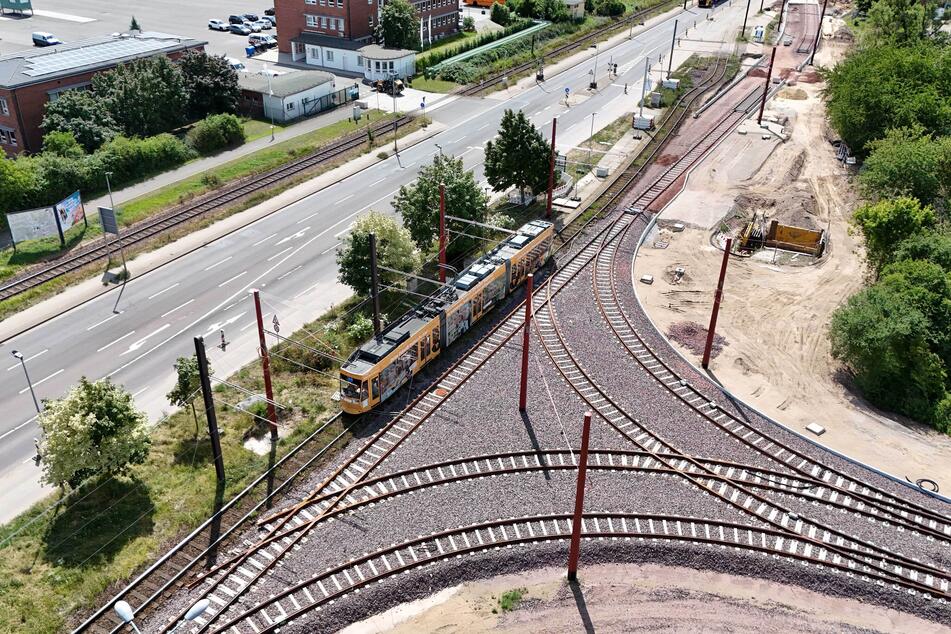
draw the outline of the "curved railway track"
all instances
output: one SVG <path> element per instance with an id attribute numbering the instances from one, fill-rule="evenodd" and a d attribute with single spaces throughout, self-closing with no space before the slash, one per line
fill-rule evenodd
<path id="1" fill-rule="evenodd" d="M 571 537 L 571 514 L 551 514 L 484 522 L 428 535 L 380 549 L 313 575 L 269 596 L 256 605 L 218 625 L 213 633 L 256 634 L 269 633 L 290 625 L 297 619 L 384 579 L 443 561 L 485 551 L 516 546 L 566 540 Z M 687 517 L 650 514 L 592 512 L 584 514 L 582 536 L 587 539 L 655 540 L 668 542 L 733 548 L 760 553 L 790 561 L 811 564 L 883 586 L 887 585 L 928 596 L 934 593 L 934 588 L 910 579 L 895 580 L 872 566 L 845 560 L 824 547 L 782 531 L 736 523 Z"/>

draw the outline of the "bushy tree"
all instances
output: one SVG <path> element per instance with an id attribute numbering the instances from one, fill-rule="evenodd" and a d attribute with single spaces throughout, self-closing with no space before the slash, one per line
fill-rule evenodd
<path id="1" fill-rule="evenodd" d="M 511 12 L 509 8 L 503 4 L 499 4 L 498 2 L 493 2 L 490 12 L 490 17 L 491 21 L 502 26 L 507 26 L 511 21 Z"/>
<path id="2" fill-rule="evenodd" d="M 487 141 L 485 148 L 485 175 L 495 191 L 503 191 L 513 186 L 518 187 L 523 194 L 528 189 L 534 194 L 543 184 L 547 184 L 551 147 L 541 134 L 522 112 L 507 109 L 502 117 L 497 141 Z"/>
<path id="3" fill-rule="evenodd" d="M 915 234 L 897 244 L 893 251 L 891 260 L 895 261 L 908 260 L 923 260 L 935 263 L 942 267 L 946 273 L 951 273 L 951 233 L 935 231 L 924 231 Z"/>
<path id="4" fill-rule="evenodd" d="M 536 6 L 536 0 L 518 0 L 517 5 L 513 5 L 512 10 L 521 17 L 526 18 L 534 17 Z"/>
<path id="5" fill-rule="evenodd" d="M 571 19 L 570 12 L 564 0 L 536 0 L 535 7 L 535 13 L 536 17 L 553 22 L 562 22 Z"/>
<path id="6" fill-rule="evenodd" d="M 929 349 L 940 357 L 945 368 L 951 367 L 951 279 L 942 267 L 935 263 L 922 260 L 901 260 L 884 266 L 878 285 L 892 292 L 901 295 L 903 300 L 920 312 L 928 322 L 928 326 L 922 335 L 929 345 Z"/>
<path id="7" fill-rule="evenodd" d="M 199 153 L 206 154 L 222 149 L 239 145 L 245 141 L 246 135 L 240 120 L 234 114 L 216 114 L 209 116 L 195 124 L 187 135 L 187 140 L 190 146 Z"/>
<path id="8" fill-rule="evenodd" d="M 862 206 L 854 214 L 853 221 L 864 236 L 868 260 L 875 270 L 880 270 L 883 264 L 888 261 L 891 250 L 903 240 L 935 225 L 937 220 L 934 209 L 929 206 L 922 206 L 915 198 L 901 197 Z"/>
<path id="9" fill-rule="evenodd" d="M 197 120 L 213 114 L 235 113 L 240 93 L 236 71 L 230 67 L 225 57 L 218 55 L 209 55 L 202 51 L 189 51 L 179 59 L 179 65 L 187 91 L 186 115 L 189 120 Z"/>
<path id="10" fill-rule="evenodd" d="M 62 157 L 73 158 L 81 157 L 84 153 L 83 148 L 80 146 L 72 132 L 64 131 L 53 131 L 44 135 L 43 140 L 43 153 L 50 154 Z"/>
<path id="11" fill-rule="evenodd" d="M 466 16 L 463 20 L 462 27 L 464 32 L 475 32 L 476 28 L 475 19 L 470 16 Z"/>
<path id="12" fill-rule="evenodd" d="M 419 252 L 416 248 L 408 231 L 397 223 L 395 219 L 379 212 L 372 211 L 355 222 L 337 255 L 337 260 L 340 282 L 348 286 L 359 295 L 368 295 L 371 289 L 370 266 L 369 233 L 374 233 L 377 241 L 377 256 L 379 265 L 402 272 L 414 272 L 419 268 L 421 261 Z M 380 268 L 378 272 L 380 286 L 403 286 L 407 279 L 400 274 Z"/>
<path id="13" fill-rule="evenodd" d="M 11 211 L 25 209 L 35 206 L 34 203 L 48 187 L 43 175 L 37 167 L 35 158 L 30 156 L 20 156 L 15 159 L 0 157 L 0 210 Z M 6 215 L 0 215 L 4 222 Z"/>
<path id="14" fill-rule="evenodd" d="M 176 128 L 184 123 L 188 95 L 182 74 L 178 67 L 165 56 L 160 55 L 134 61 L 120 66 L 110 71 L 94 75 L 92 80 L 93 90 L 125 135 L 146 137 L 156 135 Z"/>
<path id="15" fill-rule="evenodd" d="M 131 465 L 140 464 L 147 458 L 150 445 L 146 415 L 135 408 L 131 395 L 127 391 L 106 379 L 91 382 L 84 378 L 61 399 L 45 402 L 45 408 L 38 421 L 44 436 L 41 449 L 43 460 L 43 481 L 51 485 L 76 487 L 86 479 L 94 476 L 123 474 Z"/>
<path id="16" fill-rule="evenodd" d="M 860 175 L 860 181 L 865 195 L 873 199 L 905 195 L 913 197 L 925 204 L 932 204 L 939 194 L 951 187 L 951 173 L 943 169 L 946 160 L 943 155 L 948 152 L 947 160 L 951 160 L 951 144 L 934 140 L 917 129 L 901 128 L 888 130 L 884 138 L 870 142 L 868 146 L 870 152 Z"/>
<path id="17" fill-rule="evenodd" d="M 403 224 L 420 250 L 429 250 L 438 235 L 439 189 L 440 182 L 445 185 L 445 202 L 447 214 L 483 223 L 486 217 L 488 198 L 476 181 L 473 172 L 465 170 L 462 159 L 440 155 L 435 156 L 431 164 L 420 168 L 416 181 L 410 185 L 402 186 L 392 202 L 394 209 L 402 218 Z M 469 242 L 458 240 L 451 245 L 450 252 L 457 253 L 464 249 Z M 478 236 L 479 227 L 466 227 L 464 231 Z"/>
<path id="18" fill-rule="evenodd" d="M 620 0 L 598 0 L 595 4 L 595 11 L 597 15 L 615 17 L 623 15 L 626 8 L 624 3 Z"/>
<path id="19" fill-rule="evenodd" d="M 141 31 L 141 28 L 137 20 L 134 15 L 131 18 L 131 19 L 129 27 L 130 31 Z"/>
<path id="20" fill-rule="evenodd" d="M 859 49 L 838 64 L 828 75 L 826 94 L 828 112 L 831 123 L 856 155 L 865 158 L 868 142 L 884 137 L 889 128 L 919 128 L 924 133 L 938 137 L 951 135 L 951 48 L 924 42 L 912 46 L 884 45 Z"/>
<path id="21" fill-rule="evenodd" d="M 412 5 L 404 0 L 390 0 L 383 8 L 380 20 L 381 30 L 384 42 L 387 47 L 420 50 L 422 46 L 419 35 L 419 19 Z"/>
<path id="22" fill-rule="evenodd" d="M 200 395 L 200 377 L 198 361 L 196 355 L 177 358 L 173 366 L 176 373 L 176 383 L 174 387 L 166 396 L 171 405 L 179 407 L 191 406 L 196 428 L 196 438 L 199 432 L 199 424 L 195 405 L 195 401 Z M 208 369 L 209 374 L 214 373 L 209 362 Z"/>
<path id="23" fill-rule="evenodd" d="M 932 420 L 935 406 L 945 395 L 946 372 L 939 356 L 930 350 L 925 335 L 930 322 L 904 294 L 882 285 L 875 285 L 854 295 L 833 314 L 830 331 L 833 356 L 845 363 L 853 372 L 856 383 L 866 397 L 876 405 L 922 420 Z"/>
<path id="24" fill-rule="evenodd" d="M 92 152 L 117 135 L 119 128 L 102 100 L 89 90 L 76 89 L 62 92 L 57 99 L 46 103 L 42 127 L 46 133 L 55 132 L 69 132 L 87 152 Z"/>
<path id="25" fill-rule="evenodd" d="M 868 10 L 868 24 L 867 37 L 870 38 L 869 44 L 875 45 L 885 43 L 907 44 L 921 41 L 927 36 L 932 20 L 935 4 L 931 2 L 922 3 L 918 0 L 875 0 Z"/>

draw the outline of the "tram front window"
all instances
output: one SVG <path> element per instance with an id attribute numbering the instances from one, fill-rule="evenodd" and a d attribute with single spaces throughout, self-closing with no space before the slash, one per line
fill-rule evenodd
<path id="1" fill-rule="evenodd" d="M 340 383 L 340 388 L 341 398 L 345 399 L 349 401 L 358 402 L 360 401 L 360 384 L 352 381 L 346 378 L 341 378 Z"/>

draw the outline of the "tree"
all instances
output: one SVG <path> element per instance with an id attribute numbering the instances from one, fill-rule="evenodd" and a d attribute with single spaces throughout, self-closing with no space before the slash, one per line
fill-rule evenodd
<path id="1" fill-rule="evenodd" d="M 868 150 L 867 143 L 884 137 L 889 128 L 920 128 L 923 134 L 932 134 L 938 137 L 951 135 L 951 47 L 941 47 L 926 41 L 912 46 L 884 45 L 859 49 L 847 57 L 828 74 L 827 89 L 827 108 L 832 125 L 857 156 L 864 158 Z"/>
<path id="2" fill-rule="evenodd" d="M 19 210 L 33 207 L 47 187 L 44 175 L 38 168 L 35 157 L 29 156 L 20 156 L 15 159 L 0 157 L 0 209 L 7 210 Z M 1 218 L 5 221 L 5 215 L 0 215 Z"/>
<path id="3" fill-rule="evenodd" d="M 42 127 L 46 133 L 55 132 L 71 132 L 77 141 L 88 153 L 93 152 L 118 134 L 119 128 L 104 104 L 92 91 L 76 89 L 62 92 L 57 99 L 46 103 Z"/>
<path id="4" fill-rule="evenodd" d="M 571 19 L 571 15 L 564 0 L 536 0 L 535 7 L 535 16 L 553 22 L 561 22 Z"/>
<path id="5" fill-rule="evenodd" d="M 356 221 L 337 255 L 340 282 L 350 287 L 359 295 L 368 295 L 371 289 L 370 268 L 369 233 L 376 235 L 378 266 L 409 273 L 416 271 L 421 263 L 419 254 L 408 231 L 402 227 L 391 217 L 378 212 L 372 211 Z M 406 278 L 399 273 L 379 268 L 379 286 L 401 286 L 405 284 Z"/>
<path id="6" fill-rule="evenodd" d="M 199 432 L 199 426 L 195 404 L 195 399 L 200 395 L 200 378 L 198 361 L 196 355 L 178 358 L 173 366 L 176 373 L 176 383 L 174 387 L 166 396 L 171 405 L 180 407 L 191 406 L 196 427 L 196 438 Z M 209 362 L 208 374 L 214 373 Z"/>
<path id="7" fill-rule="evenodd" d="M 237 74 L 230 66 L 225 57 L 217 55 L 209 55 L 202 51 L 189 51 L 179 59 L 179 65 L 187 91 L 186 117 L 191 120 L 201 119 L 211 114 L 232 113 L 236 111 L 240 92 Z"/>
<path id="8" fill-rule="evenodd" d="M 416 181 L 410 185 L 401 187 L 392 203 L 394 209 L 402 218 L 403 222 L 417 246 L 424 251 L 429 250 L 438 234 L 439 190 L 440 183 L 445 184 L 445 206 L 448 214 L 478 222 L 485 222 L 488 198 L 476 181 L 473 172 L 465 170 L 462 159 L 437 154 L 431 164 L 420 168 Z M 457 253 L 465 249 L 470 242 L 460 239 L 452 243 L 450 252 Z M 478 227 L 468 227 L 464 232 L 478 235 Z"/>
<path id="9" fill-rule="evenodd" d="M 951 273 L 951 234 L 946 232 L 930 231 L 924 231 L 913 235 L 900 242 L 893 251 L 892 261 L 911 260 L 924 260 L 935 263 L 942 267 L 946 273 Z"/>
<path id="10" fill-rule="evenodd" d="M 851 368 L 857 385 L 872 403 L 910 416 L 919 420 L 932 420 L 935 406 L 945 395 L 946 371 L 939 357 L 930 350 L 924 334 L 929 326 L 928 320 L 903 294 L 885 286 L 877 284 L 854 295 L 833 314 L 830 330 L 832 354 Z"/>
<path id="11" fill-rule="evenodd" d="M 597 15 L 615 17 L 623 15 L 626 9 L 624 3 L 620 0 L 598 0 L 595 6 L 595 11 Z"/>
<path id="12" fill-rule="evenodd" d="M 515 112 L 508 108 L 503 115 L 497 142 L 487 141 L 485 148 L 485 175 L 495 191 L 503 191 L 513 186 L 518 187 L 523 196 L 526 189 L 536 192 L 538 187 L 547 182 L 549 169 L 551 146 L 521 111 Z"/>
<path id="13" fill-rule="evenodd" d="M 476 28 L 475 19 L 471 16 L 466 16 L 463 20 L 462 27 L 464 32 L 475 32 Z"/>
<path id="14" fill-rule="evenodd" d="M 867 36 L 871 44 L 893 43 L 898 44 L 906 44 L 918 42 L 925 38 L 931 25 L 935 5 L 931 2 L 923 3 L 919 0 L 875 0 L 871 5 L 868 11 L 868 27 Z"/>
<path id="15" fill-rule="evenodd" d="M 521 0 L 515 8 L 514 6 L 514 11 L 521 17 L 526 18 L 530 18 L 534 17 L 536 4 L 535 0 Z"/>
<path id="16" fill-rule="evenodd" d="M 923 207 L 915 198 L 902 197 L 862 206 L 854 213 L 853 222 L 861 231 L 865 239 L 868 260 L 876 271 L 880 270 L 883 264 L 889 260 L 890 253 L 901 241 L 935 225 L 937 220 L 934 210 L 929 206 Z"/>
<path id="17" fill-rule="evenodd" d="M 884 138 L 870 142 L 867 146 L 871 150 L 860 175 L 860 182 L 865 195 L 873 199 L 903 195 L 911 196 L 926 204 L 932 204 L 944 185 L 951 185 L 951 174 L 942 175 L 942 157 L 944 145 L 923 134 L 921 129 L 900 128 L 888 130 Z"/>
<path id="18" fill-rule="evenodd" d="M 511 21 L 511 10 L 506 6 L 497 2 L 494 2 L 491 7 L 490 16 L 491 21 L 502 26 L 507 26 Z"/>
<path id="19" fill-rule="evenodd" d="M 130 31 L 141 31 L 141 28 L 134 15 L 133 15 L 130 22 L 130 26 L 129 27 Z"/>
<path id="20" fill-rule="evenodd" d="M 951 367 L 951 278 L 939 264 L 920 260 L 904 260 L 885 265 L 878 284 L 894 293 L 901 295 L 903 300 L 920 312 L 928 320 L 928 326 L 922 335 L 929 345 L 929 349 L 940 357 L 945 368 Z"/>
<path id="21" fill-rule="evenodd" d="M 133 465 L 142 463 L 147 457 L 151 442 L 147 430 L 147 415 L 135 409 L 131 395 L 121 387 L 113 384 L 107 379 L 91 382 L 84 378 L 61 399 L 45 402 L 45 408 L 38 421 L 44 436 L 41 451 L 43 458 L 43 481 L 52 485 L 76 487 L 88 478 L 95 476 L 124 474 Z"/>
<path id="22" fill-rule="evenodd" d="M 183 124 L 188 96 L 182 73 L 177 66 L 166 57 L 161 55 L 134 61 L 111 70 L 93 76 L 92 83 L 94 91 L 125 135 L 142 137 L 153 136 L 176 128 Z"/>
<path id="23" fill-rule="evenodd" d="M 383 8 L 380 20 L 381 28 L 384 42 L 386 47 L 418 50 L 422 49 L 419 33 L 419 21 L 413 6 L 404 0 L 390 0 Z"/>
<path id="24" fill-rule="evenodd" d="M 72 132 L 66 131 L 52 131 L 44 135 L 43 140 L 43 153 L 50 154 L 66 158 L 78 158 L 84 155 L 83 148 L 80 146 Z"/>

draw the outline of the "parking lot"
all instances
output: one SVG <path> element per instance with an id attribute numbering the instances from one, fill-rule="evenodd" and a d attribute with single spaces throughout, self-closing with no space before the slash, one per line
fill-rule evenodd
<path id="1" fill-rule="evenodd" d="M 243 60 L 251 71 L 261 70 L 263 63 L 260 59 L 244 60 L 247 43 L 247 36 L 208 30 L 208 19 L 216 18 L 226 21 L 231 14 L 253 13 L 262 16 L 265 9 L 274 6 L 270 0 L 205 0 L 198 2 L 183 0 L 154 0 L 134 3 L 109 0 L 33 0 L 35 16 L 18 17 L 8 14 L 0 17 L 0 55 L 32 47 L 31 32 L 44 31 L 52 33 L 65 43 L 116 32 L 127 32 L 133 14 L 143 31 L 155 31 L 193 38 L 208 42 L 206 49 L 210 54 L 221 54 Z M 273 28 L 262 33 L 276 36 L 277 30 Z"/>

